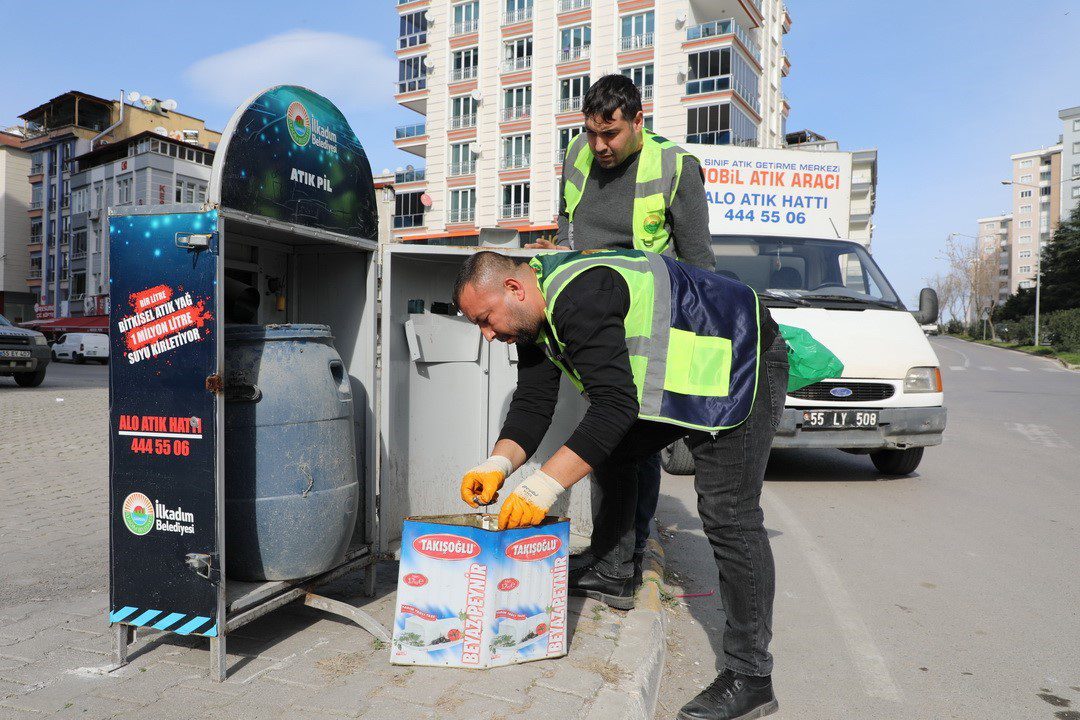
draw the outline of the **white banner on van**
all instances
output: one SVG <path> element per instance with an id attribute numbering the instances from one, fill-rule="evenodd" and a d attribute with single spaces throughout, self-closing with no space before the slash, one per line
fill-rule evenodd
<path id="1" fill-rule="evenodd" d="M 849 234 L 852 164 L 851 153 L 786 150 L 771 150 L 733 146 L 687 145 L 687 149 L 700 159 L 705 176 L 705 188 L 709 207 L 710 229 L 713 234 L 833 238 L 847 239 Z"/>

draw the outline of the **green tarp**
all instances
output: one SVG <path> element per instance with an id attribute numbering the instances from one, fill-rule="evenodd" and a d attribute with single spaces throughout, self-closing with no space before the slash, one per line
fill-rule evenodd
<path id="1" fill-rule="evenodd" d="M 844 366 L 837 356 L 804 329 L 780 324 L 779 329 L 788 346 L 789 372 L 788 393 L 829 378 L 840 378 L 843 372 Z"/>

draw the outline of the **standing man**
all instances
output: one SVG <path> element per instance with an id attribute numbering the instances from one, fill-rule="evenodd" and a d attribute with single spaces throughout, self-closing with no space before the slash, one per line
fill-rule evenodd
<path id="1" fill-rule="evenodd" d="M 572 140 L 563 163 L 561 202 L 558 223 L 558 247 L 545 241 L 527 246 L 532 248 L 585 250 L 623 248 L 664 254 L 712 271 L 715 265 L 702 172 L 697 160 L 680 147 L 644 128 L 644 117 L 639 90 L 630 78 L 617 73 L 601 77 L 587 92 L 583 101 L 584 131 Z M 641 459 L 636 468 L 627 468 L 639 478 L 634 562 L 636 583 L 640 583 L 642 560 L 659 495 L 661 472 L 659 452 Z M 570 588 L 580 590 L 580 581 L 591 572 L 587 564 L 573 569 Z"/>
<path id="2" fill-rule="evenodd" d="M 467 259 L 456 282 L 454 301 L 466 317 L 479 326 L 486 339 L 519 344 L 519 382 L 492 457 L 463 477 L 460 497 L 471 505 L 492 503 L 507 476 L 528 460 L 546 434 L 556 405 L 561 371 L 590 398 L 589 409 L 573 434 L 560 449 L 506 498 L 499 514 L 500 529 L 538 525 L 561 493 L 592 471 L 604 494 L 603 512 L 597 513 L 592 542 L 596 560 L 590 587 L 612 606 L 629 608 L 633 603 L 633 559 L 638 484 L 633 471 L 638 461 L 685 436 L 695 458 L 699 513 L 719 570 L 719 587 L 726 617 L 723 673 L 678 713 L 681 720 L 730 720 L 762 716 L 778 709 L 771 685 L 772 658 L 769 652 L 774 584 L 773 561 L 759 500 L 771 442 L 785 402 L 788 368 L 786 347 L 775 323 L 747 285 L 657 254 L 629 249 L 542 254 L 523 265 L 495 252 L 480 252 Z"/>

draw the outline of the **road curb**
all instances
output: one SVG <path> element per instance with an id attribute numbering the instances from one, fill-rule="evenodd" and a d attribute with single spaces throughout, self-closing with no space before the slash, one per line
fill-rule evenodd
<path id="1" fill-rule="evenodd" d="M 1075 372 L 1080 371 L 1080 365 L 1071 364 L 1055 356 L 1040 355 L 1015 348 L 990 344 L 949 335 L 944 336 L 985 347 L 1007 350 L 1021 354 L 1029 357 L 1046 359 L 1056 362 L 1066 369 Z"/>
<path id="2" fill-rule="evenodd" d="M 654 716 L 666 654 L 665 618 L 660 589 L 664 574 L 664 553 L 659 543 L 650 537 L 644 563 L 642 585 L 638 592 L 635 607 L 627 616 L 620 633 L 618 645 L 609 661 L 623 671 L 619 681 L 600 690 L 585 720 L 651 720 Z"/>

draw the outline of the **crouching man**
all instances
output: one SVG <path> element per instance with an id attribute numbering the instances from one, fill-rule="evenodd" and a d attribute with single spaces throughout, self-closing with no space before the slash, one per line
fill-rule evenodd
<path id="1" fill-rule="evenodd" d="M 685 436 L 695 458 L 699 513 L 719 570 L 719 587 L 725 613 L 725 670 L 678 714 L 683 720 L 757 718 L 777 710 L 771 683 L 772 658 L 769 652 L 775 571 L 759 500 L 771 442 L 783 409 L 788 374 L 787 349 L 775 323 L 749 286 L 659 255 L 631 249 L 541 254 L 524 264 L 494 252 L 479 252 L 467 260 L 456 281 L 455 300 L 465 317 L 479 326 L 486 339 L 519 344 L 518 384 L 500 437 L 487 461 L 466 473 L 461 485 L 461 499 L 472 505 L 493 503 L 505 479 L 533 454 L 549 428 L 556 404 L 561 373 L 566 375 L 590 400 L 586 415 L 563 446 L 504 500 L 499 516 L 500 529 L 538 525 L 561 493 L 592 471 L 602 493 L 595 513 L 592 551 L 598 562 L 570 576 L 571 593 L 597 598 L 615 607 L 633 607 L 636 493 L 636 462 Z"/>

